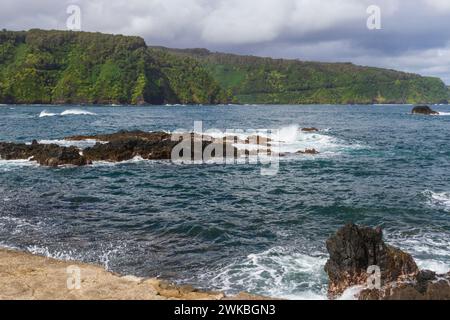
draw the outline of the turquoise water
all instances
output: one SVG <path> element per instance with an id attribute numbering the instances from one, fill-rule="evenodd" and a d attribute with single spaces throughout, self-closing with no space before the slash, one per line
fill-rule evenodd
<path id="1" fill-rule="evenodd" d="M 0 106 L 0 141 L 30 142 L 35 139 L 60 143 L 63 137 L 78 134 L 110 133 L 123 129 L 138 129 L 149 131 L 185 129 L 192 130 L 195 121 L 203 121 L 204 129 L 280 129 L 284 150 L 293 151 L 313 147 L 322 153 L 316 156 L 289 156 L 281 159 L 279 173 L 274 176 L 261 176 L 259 164 L 216 165 L 212 164 L 177 165 L 167 161 L 131 161 L 119 164 L 96 163 L 89 167 L 49 169 L 24 161 L 0 161 L 0 245 L 55 257 L 104 264 L 109 270 L 141 276 L 156 276 L 204 288 L 225 290 L 229 292 L 245 291 L 285 298 L 325 298 L 327 281 L 323 266 L 327 258 L 324 240 L 347 221 L 384 227 L 388 242 L 411 252 L 421 266 L 442 272 L 450 270 L 450 119 L 450 106 L 434 106 L 444 115 L 427 117 L 410 115 L 411 106 L 159 106 L 150 107 Z M 301 133 L 298 128 L 315 127 L 322 129 L 317 133 Z"/>

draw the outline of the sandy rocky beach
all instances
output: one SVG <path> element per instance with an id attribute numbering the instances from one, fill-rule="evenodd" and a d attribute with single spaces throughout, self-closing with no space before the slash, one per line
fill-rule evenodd
<path id="1" fill-rule="evenodd" d="M 63 261 L 6 249 L 0 249 L 0 300 L 165 300 L 169 299 L 174 300 L 259 300 L 264 298 L 241 293 L 231 298 L 220 292 L 212 292 L 200 291 L 190 286 L 177 286 L 155 278 L 149 279 L 138 278 L 133 276 L 123 276 L 106 271 L 103 267 L 70 261 Z M 74 279 L 77 274 L 79 269 L 80 280 L 79 287 Z"/>
<path id="2" fill-rule="evenodd" d="M 187 300 L 265 300 L 269 298 L 242 293 L 230 297 L 220 292 L 210 292 L 197 290 L 191 286 L 177 286 L 159 279 L 148 279 L 119 275 L 106 271 L 102 267 L 71 261 L 61 261 L 40 256 L 0 248 L 0 300 L 28 300 L 32 299 L 43 300 L 164 300 L 168 299 Z M 327 240 L 326 246 L 330 256 L 324 268 L 329 277 L 328 296 L 332 300 L 344 297 L 362 300 L 450 300 L 450 273 L 438 274 L 429 270 L 420 270 L 411 255 L 384 242 L 381 228 L 375 228 L 346 224 Z M 380 269 L 380 283 L 378 287 L 371 286 L 371 275 L 367 269 L 373 265 Z"/>

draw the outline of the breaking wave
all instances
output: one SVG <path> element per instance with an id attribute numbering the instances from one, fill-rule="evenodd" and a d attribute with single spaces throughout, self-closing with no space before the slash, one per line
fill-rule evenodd
<path id="1" fill-rule="evenodd" d="M 70 109 L 64 111 L 59 114 L 57 113 L 53 113 L 46 110 L 41 111 L 40 115 L 39 113 L 39 118 L 46 117 L 60 116 L 75 115 L 96 115 L 96 113 L 80 109 Z"/>
<path id="2" fill-rule="evenodd" d="M 236 288 L 239 287 L 246 291 L 277 298 L 307 300 L 322 300 L 326 299 L 327 286 L 325 273 L 323 269 L 326 261 L 326 257 L 322 255 L 309 255 L 285 248 L 281 247 L 275 247 L 261 253 L 248 255 L 243 261 L 239 261 L 229 265 L 219 271 L 219 273 L 209 280 L 213 286 L 223 291 L 233 293 Z"/>
<path id="3" fill-rule="evenodd" d="M 424 192 L 424 194 L 428 200 L 430 205 L 434 207 L 442 208 L 447 211 L 450 211 L 450 192 L 435 192 L 428 190 Z"/>
<path id="4" fill-rule="evenodd" d="M 292 154 L 309 149 L 315 149 L 321 154 L 338 154 L 343 151 L 362 147 L 360 145 L 345 141 L 324 133 L 330 132 L 329 129 L 323 130 L 316 132 L 303 132 L 301 128 L 297 125 L 289 125 L 270 132 L 267 130 L 256 130 L 249 132 L 240 131 L 220 132 L 208 131 L 203 133 L 217 139 L 233 136 L 237 137 L 238 141 L 233 144 L 237 149 L 246 150 L 259 150 L 263 145 L 245 143 L 245 140 L 252 136 L 259 136 L 263 138 L 269 138 L 272 140 L 270 148 L 272 151 L 283 154 Z"/>

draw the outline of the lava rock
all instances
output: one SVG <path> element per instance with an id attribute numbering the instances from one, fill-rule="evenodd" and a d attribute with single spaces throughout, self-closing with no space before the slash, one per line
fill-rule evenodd
<path id="1" fill-rule="evenodd" d="M 411 256 L 397 248 L 385 244 L 382 238 L 382 232 L 380 228 L 375 229 L 348 224 L 340 230 L 327 241 L 327 248 L 330 254 L 330 258 L 325 265 L 325 269 L 329 277 L 329 295 L 332 299 L 338 297 L 347 289 L 357 285 L 365 288 L 356 296 L 360 300 L 450 300 L 450 273 L 443 275 L 438 275 L 432 271 L 419 269 Z M 377 288 L 367 288 L 367 267 L 377 265 L 381 272 L 381 286 Z"/>
<path id="2" fill-rule="evenodd" d="M 302 130 L 300 131 L 307 132 L 317 132 L 320 130 L 314 127 L 310 127 L 312 128 L 302 128 Z"/>
<path id="3" fill-rule="evenodd" d="M 86 157 L 89 161 L 98 161 L 119 162 L 133 159 L 135 157 L 139 157 L 149 160 L 170 160 L 172 157 L 172 151 L 180 142 L 186 139 L 190 140 L 191 144 L 187 143 L 184 149 L 180 151 L 180 158 L 188 158 L 192 160 L 208 160 L 221 156 L 214 151 L 223 149 L 223 157 L 237 157 L 238 151 L 227 142 L 221 142 L 209 136 L 204 136 L 193 133 L 180 134 L 177 140 L 171 134 L 164 132 L 123 131 L 119 132 L 111 134 L 104 134 L 88 136 L 75 136 L 66 138 L 66 140 L 76 141 L 89 139 L 100 141 L 92 147 L 86 148 L 83 152 Z M 203 159 L 203 152 L 208 146 L 211 153 L 204 159 Z M 200 149 L 196 151 L 195 143 L 201 143 Z M 187 152 L 191 155 L 185 157 L 184 152 Z M 202 153 L 202 154 L 195 154 L 199 151 Z M 222 144 L 223 148 L 219 145 Z"/>
<path id="4" fill-rule="evenodd" d="M 428 106 L 415 106 L 412 111 L 413 114 L 433 115 L 437 115 L 440 113 L 433 110 Z"/>
<path id="5" fill-rule="evenodd" d="M 326 244 L 330 257 L 325 266 L 325 270 L 329 277 L 329 288 L 328 293 L 331 299 L 340 295 L 350 287 L 358 285 L 365 285 L 369 276 L 367 270 L 369 266 L 378 266 L 381 271 L 381 280 L 383 284 L 397 280 L 402 276 L 407 276 L 418 273 L 418 268 L 412 257 L 408 254 L 394 247 L 384 244 L 382 232 L 380 228 L 374 229 L 367 227 L 359 227 L 354 224 L 347 224 L 328 240 Z"/>
<path id="6" fill-rule="evenodd" d="M 297 154 L 303 154 L 316 155 L 320 153 L 315 149 L 306 149 L 303 151 L 298 151 Z"/>
<path id="7" fill-rule="evenodd" d="M 16 143 L 12 143 L 0 142 L 0 158 L 7 160 L 24 160 L 28 159 L 31 161 L 36 161 L 41 165 L 54 167 L 62 165 L 68 165 L 81 166 L 89 164 L 90 161 L 80 154 L 80 150 L 75 147 L 65 147 L 54 144 L 39 144 L 35 139 L 31 145 Z"/>

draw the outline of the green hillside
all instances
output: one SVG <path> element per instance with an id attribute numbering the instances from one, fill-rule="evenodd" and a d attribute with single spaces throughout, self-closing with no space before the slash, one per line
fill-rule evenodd
<path id="1" fill-rule="evenodd" d="M 356 66 L 349 63 L 318 63 L 213 53 L 205 49 L 178 50 L 159 47 L 148 47 L 142 38 L 108 34 L 62 31 L 45 31 L 36 29 L 25 32 L 0 31 L 0 103 L 52 103 L 56 104 L 73 103 L 106 104 L 160 104 L 171 103 L 196 104 L 243 103 L 284 104 L 309 103 L 313 104 L 382 103 L 441 103 L 449 100 L 449 90 L 441 80 L 392 70 Z"/>
<path id="2" fill-rule="evenodd" d="M 449 100 L 449 90 L 439 78 L 423 77 L 419 75 L 378 68 L 357 66 L 350 63 L 324 63 L 265 58 L 218 53 L 213 53 L 204 49 L 189 49 L 185 50 L 171 49 L 164 49 L 179 56 L 194 58 L 207 68 L 221 86 L 235 96 L 236 100 L 242 103 L 307 104 L 390 103 L 443 103 Z"/>
<path id="3" fill-rule="evenodd" d="M 149 103 L 155 104 L 168 103 L 190 103 L 194 104 L 225 103 L 229 101 L 226 94 L 202 66 L 192 58 L 179 56 L 149 49 L 142 38 L 95 33 L 31 30 L 27 32 L 0 32 L 0 103 L 88 103 L 99 104 L 122 103 L 138 104 Z"/>

